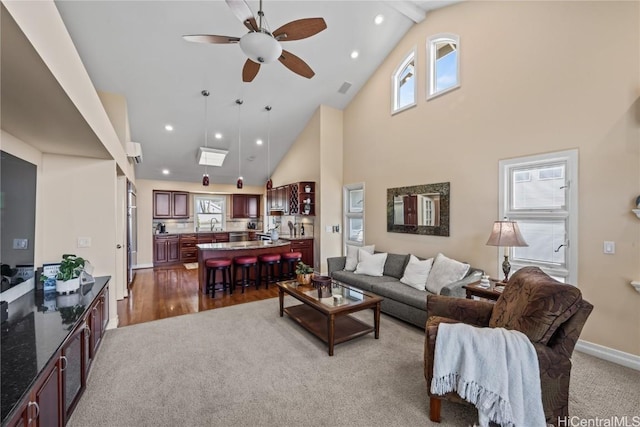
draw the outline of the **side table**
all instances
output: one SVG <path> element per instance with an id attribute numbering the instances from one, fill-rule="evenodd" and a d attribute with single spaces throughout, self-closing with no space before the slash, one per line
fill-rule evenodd
<path id="1" fill-rule="evenodd" d="M 463 286 L 466 291 L 466 299 L 472 299 L 477 297 L 490 300 L 495 301 L 499 298 L 502 293 L 504 289 L 505 283 L 498 281 L 494 279 L 490 279 L 493 286 L 490 289 L 480 285 L 480 281 L 474 282 L 470 284 Z"/>

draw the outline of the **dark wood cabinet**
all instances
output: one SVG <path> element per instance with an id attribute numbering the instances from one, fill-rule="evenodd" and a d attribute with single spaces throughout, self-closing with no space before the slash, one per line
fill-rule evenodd
<path id="1" fill-rule="evenodd" d="M 179 239 L 180 245 L 180 261 L 184 263 L 185 262 L 193 262 L 197 261 L 197 251 L 196 244 L 199 243 L 196 234 L 182 234 Z"/>
<path id="2" fill-rule="evenodd" d="M 153 218 L 158 219 L 185 218 L 189 218 L 189 193 L 185 192 L 166 191 L 160 190 L 153 190 Z"/>
<path id="3" fill-rule="evenodd" d="M 404 225 L 417 225 L 417 195 L 407 195 L 403 196 L 404 216 Z"/>
<path id="4" fill-rule="evenodd" d="M 109 317 L 108 308 L 108 284 L 102 290 L 83 314 L 83 319 L 64 340 L 58 350 L 54 353 L 49 362 L 39 373 L 32 386 L 23 399 L 17 406 L 13 416 L 5 425 L 13 427 L 60 427 L 66 424 L 86 387 L 86 380 L 89 370 L 90 362 L 94 357 L 101 339 L 105 332 Z"/>
<path id="5" fill-rule="evenodd" d="M 258 218 L 260 215 L 260 195 L 255 195 L 233 194 L 232 197 L 232 218 Z"/>
<path id="6" fill-rule="evenodd" d="M 290 249 L 292 252 L 296 251 L 302 253 L 302 262 L 313 267 L 314 265 L 314 258 L 313 239 L 293 239 L 289 241 L 291 242 Z"/>
<path id="7" fill-rule="evenodd" d="M 315 182 L 308 181 L 304 181 L 280 187 L 267 191 L 267 206 L 270 210 L 281 211 L 285 214 L 311 216 L 315 216 Z"/>
<path id="8" fill-rule="evenodd" d="M 180 261 L 180 243 L 178 235 L 155 235 L 154 238 L 153 252 L 154 256 L 154 266 L 160 264 L 175 263 Z"/>

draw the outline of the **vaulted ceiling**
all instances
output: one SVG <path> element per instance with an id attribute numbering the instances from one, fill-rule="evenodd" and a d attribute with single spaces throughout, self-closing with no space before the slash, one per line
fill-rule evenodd
<path id="1" fill-rule="evenodd" d="M 197 165 L 196 156 L 199 147 L 205 146 L 205 131 L 208 135 L 206 146 L 230 151 L 222 167 L 208 167 L 212 182 L 234 183 L 240 171 L 247 185 L 261 185 L 267 180 L 267 144 L 269 148 L 272 171 L 321 103 L 342 110 L 411 26 L 425 17 L 426 11 L 453 3 L 446 1 L 263 1 L 263 9 L 267 24 L 271 31 L 292 20 L 313 17 L 324 17 L 327 29 L 310 38 L 282 43 L 283 47 L 304 60 L 315 72 L 315 77 L 308 79 L 293 73 L 278 62 L 262 66 L 256 78 L 251 83 L 242 83 L 241 72 L 246 58 L 238 45 L 189 43 L 181 37 L 186 34 L 213 34 L 242 37 L 247 31 L 224 1 L 55 1 L 55 3 L 92 81 L 97 90 L 124 95 L 127 101 L 131 140 L 141 143 L 144 162 L 136 166 L 136 178 L 199 182 L 205 167 Z M 3 122 L 14 127 L 15 136 L 26 133 L 31 141 L 47 136 L 27 133 L 28 124 L 13 105 L 21 95 L 14 83 L 26 77 L 17 72 L 5 83 L 5 55 L 3 50 L 3 92 L 2 96 Z M 92 138 L 87 128 L 78 122 L 79 115 L 67 101 L 59 111 L 65 123 L 78 129 L 77 139 Z M 259 9 L 258 1 L 247 1 L 255 15 Z M 34 64 L 39 61 L 34 52 L 25 57 Z M 385 19 L 377 26 L 373 20 L 380 14 Z M 205 88 L 211 94 L 207 99 L 200 94 Z M 350 86 L 345 94 L 338 91 L 343 85 Z M 352 51 L 358 51 L 358 58 L 351 59 Z M 71 111 L 71 119 L 64 114 L 65 108 Z M 172 131 L 165 130 L 165 125 L 174 126 Z M 218 132 L 223 136 L 219 140 L 213 136 Z M 54 92 L 61 89 L 49 84 Z M 162 174 L 163 168 L 171 172 L 167 175 Z M 240 107 L 235 99 L 244 100 Z M 241 157 L 237 148 L 241 142 Z"/>

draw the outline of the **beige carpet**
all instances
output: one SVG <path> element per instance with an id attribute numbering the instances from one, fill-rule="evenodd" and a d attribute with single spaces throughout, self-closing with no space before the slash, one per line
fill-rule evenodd
<path id="1" fill-rule="evenodd" d="M 190 270 L 194 269 L 198 269 L 198 263 L 196 262 L 192 263 L 185 263 L 183 264 L 186 269 Z"/>
<path id="2" fill-rule="evenodd" d="M 441 425 L 428 421 L 428 402 L 423 370 L 424 331 L 387 316 L 382 315 L 380 340 L 375 340 L 371 334 L 336 346 L 334 357 L 328 357 L 325 345 L 287 317 L 279 318 L 277 298 L 130 326 L 108 331 L 91 372 L 85 392 L 69 422 L 69 427 L 102 426 L 356 426 L 469 426 L 477 420 L 474 408 L 447 402 L 443 403 Z M 575 353 L 570 409 L 572 415 L 582 418 L 638 415 L 640 404 L 640 373 L 579 353 Z M 372 312 L 362 312 L 357 316 L 371 322 Z"/>

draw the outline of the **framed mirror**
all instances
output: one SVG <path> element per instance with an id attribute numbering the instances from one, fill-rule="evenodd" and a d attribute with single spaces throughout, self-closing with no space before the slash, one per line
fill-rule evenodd
<path id="1" fill-rule="evenodd" d="M 387 189 L 387 231 L 392 232 L 442 236 L 449 236 L 449 210 L 450 182 L 443 183 L 429 184 Z"/>

